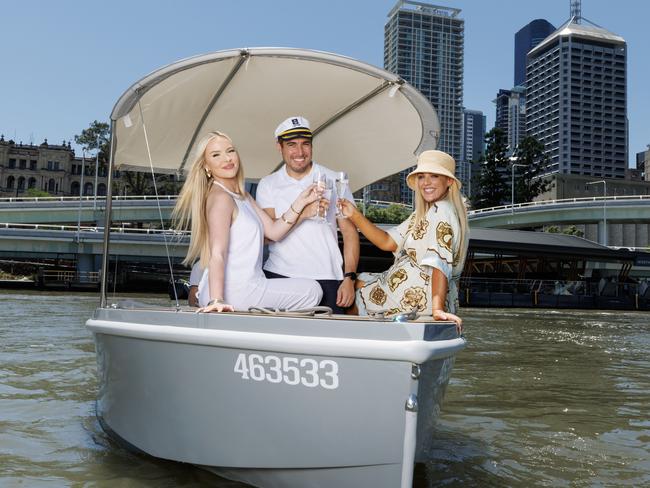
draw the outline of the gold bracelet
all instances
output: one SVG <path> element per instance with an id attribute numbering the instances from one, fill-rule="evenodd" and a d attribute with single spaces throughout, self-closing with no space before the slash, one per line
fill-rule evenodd
<path id="1" fill-rule="evenodd" d="M 281 217 L 280 217 L 283 222 L 289 225 L 292 225 L 296 222 L 294 221 L 290 221 L 286 219 L 284 214 L 281 214 Z"/>
<path id="2" fill-rule="evenodd" d="M 290 208 L 296 215 L 300 215 L 301 212 L 296 211 L 293 207 L 293 202 L 291 205 L 290 203 Z"/>

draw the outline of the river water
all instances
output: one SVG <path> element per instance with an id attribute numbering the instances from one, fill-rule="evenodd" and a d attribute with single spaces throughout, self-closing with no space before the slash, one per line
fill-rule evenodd
<path id="1" fill-rule="evenodd" d="M 438 443 L 431 462 L 417 466 L 414 486 L 575 487 L 650 486 L 650 313 L 579 311 L 540 311 L 517 309 L 462 309 L 469 346 L 457 358 L 437 430 Z M 0 487 L 20 487 L 243 487 L 190 466 L 134 455 L 112 444 L 98 425 L 93 412 L 96 387 L 94 344 L 83 324 L 97 304 L 97 296 L 89 294 L 38 293 L 0 290 Z"/>

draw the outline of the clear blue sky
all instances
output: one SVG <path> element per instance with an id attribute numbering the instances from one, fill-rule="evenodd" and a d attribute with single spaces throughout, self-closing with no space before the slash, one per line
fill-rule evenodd
<path id="1" fill-rule="evenodd" d="M 55 2 L 47 0 L 1 0 L 0 47 L 2 51 L 0 78 L 0 133 L 17 141 L 40 143 L 45 137 L 52 143 L 70 140 L 94 120 L 107 121 L 115 101 L 131 84 L 151 71 L 185 57 L 228 48 L 268 46 L 303 47 L 339 53 L 383 67 L 383 27 L 394 0 L 329 0 L 296 2 L 203 0 L 112 0 L 105 2 L 70 0 Z M 494 98 L 499 88 L 512 88 L 514 33 L 535 18 L 545 18 L 557 27 L 569 18 L 569 0 L 456 0 L 437 4 L 462 9 L 461 17 L 465 20 L 465 55 L 464 104 L 467 108 L 481 110 L 487 115 L 489 129 L 494 121 Z M 630 160 L 650 142 L 650 96 L 647 89 L 650 76 L 648 21 L 650 17 L 650 2 L 633 0 L 582 0 L 583 17 L 625 38 L 628 44 L 628 103 Z"/>

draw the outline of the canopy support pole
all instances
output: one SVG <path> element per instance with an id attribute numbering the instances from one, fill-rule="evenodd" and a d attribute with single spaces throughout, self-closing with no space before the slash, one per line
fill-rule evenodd
<path id="1" fill-rule="evenodd" d="M 107 180 L 107 188 L 105 204 L 105 217 L 103 243 L 103 249 L 101 273 L 100 304 L 100 308 L 105 308 L 107 301 L 107 288 L 109 272 L 109 242 L 111 222 L 112 204 L 112 182 L 114 158 L 116 149 L 115 134 L 115 121 L 111 119 L 110 136 L 110 153 Z"/>
<path id="2" fill-rule="evenodd" d="M 251 56 L 247 50 L 241 50 L 239 59 L 217 91 L 211 100 L 198 123 L 186 150 L 181 164 L 179 168 L 179 172 L 182 172 L 187 162 L 190 153 L 199 134 L 203 127 L 204 123 L 212 109 L 225 90 L 237 73 L 246 60 Z"/>
<path id="3" fill-rule="evenodd" d="M 400 86 L 404 81 L 399 82 L 385 82 L 373 90 L 346 107 L 342 109 L 312 131 L 313 137 L 314 137 L 319 133 L 335 122 L 384 91 L 391 86 Z M 282 161 L 274 168 L 273 172 L 277 171 L 284 163 Z"/>
<path id="4" fill-rule="evenodd" d="M 313 131 L 313 136 L 315 136 L 329 126 L 349 113 L 384 91 L 391 86 L 400 86 L 403 82 L 385 82 L 367 94 L 341 110 L 335 114 L 314 130 Z"/>

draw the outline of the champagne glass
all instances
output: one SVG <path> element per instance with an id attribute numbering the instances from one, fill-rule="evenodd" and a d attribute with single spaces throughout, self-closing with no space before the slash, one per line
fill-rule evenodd
<path id="1" fill-rule="evenodd" d="M 348 176 L 346 172 L 337 172 L 337 178 L 335 182 L 335 186 L 337 197 L 337 204 L 336 217 L 341 218 L 347 218 L 342 212 L 341 206 L 338 203 L 338 199 L 344 198 L 349 186 L 349 181 Z"/>
<path id="2" fill-rule="evenodd" d="M 321 198 L 325 198 L 329 200 L 331 197 L 331 181 L 327 177 L 326 173 L 316 172 L 313 177 L 313 181 L 316 185 L 322 192 Z M 321 211 L 320 207 L 317 210 L 316 214 L 313 218 L 318 221 L 325 222 L 326 213 Z M 324 213 L 325 215 L 321 215 L 321 213 Z M 329 189 L 329 195 L 328 192 L 328 187 Z"/>

